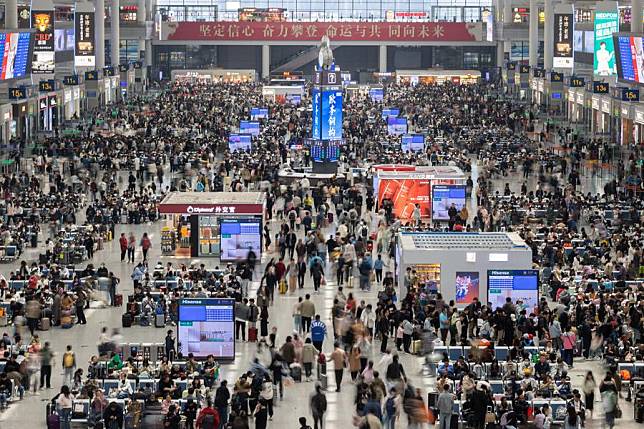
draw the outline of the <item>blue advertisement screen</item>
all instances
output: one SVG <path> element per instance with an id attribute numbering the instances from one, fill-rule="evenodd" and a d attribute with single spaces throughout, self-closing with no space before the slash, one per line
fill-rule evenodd
<path id="1" fill-rule="evenodd" d="M 301 95 L 293 94 L 288 94 L 290 95 L 286 95 L 286 100 L 292 104 L 295 105 L 299 105 L 301 102 Z"/>
<path id="2" fill-rule="evenodd" d="M 254 136 L 258 136 L 260 133 L 260 126 L 259 122 L 255 121 L 242 121 L 244 120 L 240 121 L 240 133 L 244 133 L 253 135 Z"/>
<path id="3" fill-rule="evenodd" d="M 0 33 L 0 80 L 4 80 L 18 78 L 23 78 L 27 75 L 28 69 L 31 59 L 29 55 L 31 39 L 31 33 L 27 32 L 23 32 L 17 33 L 13 32 L 11 33 Z"/>
<path id="4" fill-rule="evenodd" d="M 420 134 L 409 134 L 401 136 L 401 150 L 405 152 L 412 151 L 416 152 L 424 150 L 424 135 Z"/>
<path id="5" fill-rule="evenodd" d="M 230 152 L 241 151 L 250 151 L 252 146 L 252 140 L 250 134 L 230 134 L 228 143 Z"/>
<path id="6" fill-rule="evenodd" d="M 184 355 L 192 354 L 199 359 L 204 359 L 211 355 L 218 359 L 230 360 L 235 358 L 234 320 L 234 308 L 235 304 L 233 299 L 181 299 L 179 303 L 177 334 L 178 351 Z"/>
<path id="7" fill-rule="evenodd" d="M 382 117 L 383 119 L 387 119 L 389 117 L 397 117 L 400 113 L 400 109 L 396 108 L 386 108 L 382 110 Z"/>
<path id="8" fill-rule="evenodd" d="M 320 162 L 329 161 L 334 162 L 338 160 L 340 155 L 340 151 L 341 141 L 328 140 L 330 141 L 316 141 L 312 142 L 311 147 L 311 157 L 314 162 Z"/>
<path id="9" fill-rule="evenodd" d="M 432 219 L 437 220 L 449 220 L 449 216 L 448 211 L 453 203 L 458 212 L 466 205 L 466 187 L 463 185 L 434 185 L 432 188 Z"/>
<path id="10" fill-rule="evenodd" d="M 255 120 L 256 119 L 267 119 L 268 117 L 268 108 L 251 108 L 251 112 L 250 113 L 251 119 Z"/>
<path id="11" fill-rule="evenodd" d="M 637 56 L 635 47 L 636 45 L 636 38 L 628 36 L 617 36 L 618 70 L 618 74 L 621 79 L 638 82 L 638 77 L 637 66 L 639 65 L 637 62 Z M 640 41 L 640 47 L 643 42 Z"/>
<path id="12" fill-rule="evenodd" d="M 245 260 L 248 256 L 249 251 L 251 248 L 258 258 L 261 256 L 261 227 L 259 219 L 220 219 L 220 240 L 221 252 L 220 259 L 223 261 L 234 261 Z"/>
<path id="13" fill-rule="evenodd" d="M 321 108 L 321 116 L 320 120 L 321 124 L 321 140 L 333 140 L 342 138 L 342 98 L 343 94 L 341 90 L 324 90 L 321 95 L 322 99 Z"/>
<path id="14" fill-rule="evenodd" d="M 407 119 L 405 118 L 391 117 L 391 116 L 387 118 L 387 129 L 389 134 L 398 135 L 407 133 Z"/>
<path id="15" fill-rule="evenodd" d="M 490 270 L 488 273 L 488 301 L 492 303 L 492 308 L 495 309 L 504 305 L 507 297 L 511 298 L 513 303 L 520 299 L 529 310 L 538 304 L 538 270 Z"/>
<path id="16" fill-rule="evenodd" d="M 373 102 L 374 101 L 382 101 L 384 97 L 384 89 L 382 88 L 373 88 L 369 90 L 369 95 Z"/>
<path id="17" fill-rule="evenodd" d="M 321 95 L 319 89 L 314 87 L 312 90 L 312 138 L 317 140 L 321 139 L 321 134 L 320 111 L 320 99 Z"/>

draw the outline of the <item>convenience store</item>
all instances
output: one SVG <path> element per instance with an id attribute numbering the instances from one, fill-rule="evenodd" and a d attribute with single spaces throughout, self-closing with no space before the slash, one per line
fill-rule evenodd
<path id="1" fill-rule="evenodd" d="M 161 234 L 161 247 L 163 256 L 188 257 L 220 257 L 222 262 L 232 262 L 246 259 L 251 247 L 259 259 L 261 257 L 262 247 L 262 236 L 265 208 L 265 195 L 260 192 L 171 192 L 159 203 L 159 213 L 167 215 Z"/>

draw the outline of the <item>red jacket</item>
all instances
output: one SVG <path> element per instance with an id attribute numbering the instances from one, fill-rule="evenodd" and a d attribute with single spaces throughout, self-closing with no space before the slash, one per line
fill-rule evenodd
<path id="1" fill-rule="evenodd" d="M 200 412 L 195 424 L 196 429 L 216 429 L 219 425 L 220 419 L 218 411 L 210 407 L 204 407 Z M 214 416 L 214 427 L 210 427 L 202 426 L 203 420 L 206 415 L 210 415 Z"/>
<path id="2" fill-rule="evenodd" d="M 128 246 L 128 240 L 125 236 L 121 236 L 119 240 L 119 242 L 121 250 L 126 250 Z"/>

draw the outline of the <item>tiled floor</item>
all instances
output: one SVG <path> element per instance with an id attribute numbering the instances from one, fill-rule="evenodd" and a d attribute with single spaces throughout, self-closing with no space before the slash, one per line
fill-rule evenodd
<path id="1" fill-rule="evenodd" d="M 120 328 L 123 309 L 92 309 L 87 313 L 88 326 L 77 326 L 69 330 L 54 329 L 40 334 L 43 340 L 51 342 L 60 357 L 66 345 L 71 344 L 78 355 L 78 362 L 86 362 L 96 351 L 96 342 L 102 327 Z M 12 404 L 9 409 L 0 414 L 0 429 L 24 427 L 45 428 L 45 404 L 54 394 L 62 383 L 62 372 L 59 359 L 53 373 L 54 390 L 46 391 L 40 396 L 26 396 L 24 400 Z M 313 389 L 313 383 L 300 383 L 287 389 L 284 401 L 277 407 L 274 420 L 270 424 L 270 428 L 295 428 L 298 416 L 309 416 L 308 398 Z M 354 391 L 346 375 L 342 393 L 334 393 L 334 382 L 330 376 L 327 398 L 329 404 L 326 416 L 327 428 L 350 428 L 354 408 Z M 119 262 L 118 242 L 113 241 L 106 244 L 105 250 L 97 253 L 94 258 L 94 263 L 105 262 L 108 268 L 123 280 L 120 292 L 126 296 L 132 288 L 129 280 L 133 265 Z M 278 334 L 282 341 L 292 330 L 291 307 L 297 300 L 297 296 L 279 296 L 270 310 L 270 325 L 278 327 Z M 248 368 L 250 362 L 257 355 L 257 345 L 238 342 L 235 363 L 223 366 L 223 377 L 231 381 Z M 153 245 L 149 261 L 156 262 L 160 257 L 159 239 L 160 235 L 160 223 L 155 224 L 131 226 L 123 225 L 117 227 L 116 234 L 133 231 L 138 238 L 144 232 L 149 232 Z M 163 342 L 165 329 L 133 327 L 122 331 L 125 342 Z M 425 390 L 434 383 L 434 379 L 420 375 L 420 358 L 404 354 L 401 359 L 413 384 Z M 335 291 L 334 285 L 330 282 L 319 295 L 313 295 L 313 300 L 319 313 L 328 318 Z M 579 361 L 572 372 L 573 384 L 579 385 L 586 370 L 591 369 L 599 380 L 603 375 L 603 370 L 598 362 L 583 362 Z M 619 425 L 626 429 L 640 427 L 632 419 L 632 407 L 624 402 L 624 417 Z M 356 299 L 374 303 L 377 292 L 362 292 L 358 289 L 352 289 Z M 590 191 L 594 191 L 601 186 L 603 181 L 599 179 L 585 180 L 582 185 Z M 596 418 L 588 423 L 588 428 L 600 427 L 601 406 L 597 404 Z M 518 192 L 521 182 L 510 177 L 499 181 L 500 188 L 508 181 Z M 220 262 L 211 258 L 193 262 L 202 262 L 212 268 Z M 379 361 L 379 343 L 373 346 L 375 362 Z M 313 291 L 308 278 L 304 293 Z M 0 268 L 6 275 L 11 268 L 9 264 Z M 326 340 L 325 351 L 330 352 L 332 344 Z M 407 421 L 403 419 L 401 427 L 405 427 Z M 183 261 L 178 259 L 172 259 L 176 264 Z M 142 259 L 139 251 L 136 259 Z M 35 254 L 30 250 L 27 254 Z"/>

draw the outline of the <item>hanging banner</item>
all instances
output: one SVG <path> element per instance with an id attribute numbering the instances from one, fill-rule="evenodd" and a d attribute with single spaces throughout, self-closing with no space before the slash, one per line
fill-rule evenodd
<path id="1" fill-rule="evenodd" d="M 95 20 L 95 16 L 94 12 L 75 12 L 75 35 L 74 62 L 76 66 L 91 67 L 95 67 L 95 34 L 94 30 Z"/>
<path id="2" fill-rule="evenodd" d="M 616 3 L 612 2 L 607 2 L 613 5 L 607 5 L 612 8 L 607 10 L 605 6 L 598 5 L 598 9 L 595 11 L 594 28 L 594 63 L 593 70 L 594 74 L 601 76 L 611 76 L 616 74 L 615 47 L 613 37 L 613 33 L 619 32 L 619 15 Z"/>
<path id="3" fill-rule="evenodd" d="M 54 25 L 54 10 L 32 10 L 31 15 L 31 26 L 35 31 L 35 39 L 32 66 L 32 73 L 37 74 L 41 74 L 54 73 L 55 63 Z"/>
<path id="4" fill-rule="evenodd" d="M 554 13 L 554 25 L 553 68 L 572 68 L 574 64 L 573 37 L 573 13 Z"/>
<path id="5" fill-rule="evenodd" d="M 28 5 L 17 5 L 18 23 L 18 29 L 27 29 L 31 28 L 30 22 L 31 15 L 31 11 L 30 13 L 31 7 Z"/>

